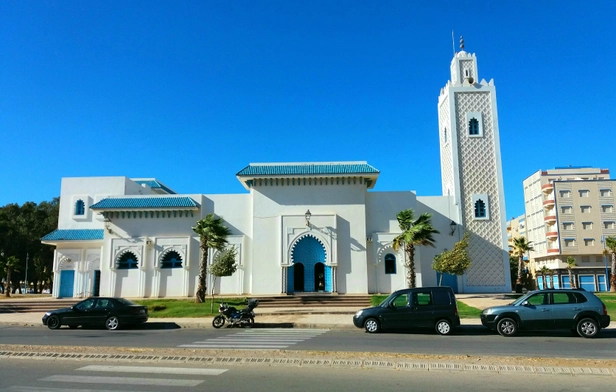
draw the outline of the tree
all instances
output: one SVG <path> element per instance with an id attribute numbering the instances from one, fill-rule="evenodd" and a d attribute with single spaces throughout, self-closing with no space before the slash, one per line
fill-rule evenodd
<path id="1" fill-rule="evenodd" d="M 442 284 L 442 278 L 445 273 L 458 276 L 463 275 L 470 266 L 471 260 L 467 250 L 469 243 L 470 234 L 467 232 L 460 241 L 457 242 L 452 250 L 447 250 L 436 256 L 435 257 L 432 266 L 434 270 L 440 273 L 439 286 Z"/>
<path id="2" fill-rule="evenodd" d="M 209 253 L 209 249 L 219 250 L 223 250 L 227 244 L 226 237 L 232 233 L 223 223 L 223 218 L 210 213 L 204 218 L 198 221 L 196 225 L 192 228 L 194 232 L 198 234 L 200 238 L 200 260 L 199 269 L 198 286 L 194 302 L 201 303 L 205 302 L 207 287 L 206 283 L 207 271 L 207 265 Z"/>
<path id="3" fill-rule="evenodd" d="M 539 271 L 543 277 L 544 289 L 549 289 L 550 287 L 552 271 L 551 269 L 544 265 Z"/>
<path id="4" fill-rule="evenodd" d="M 431 224 L 431 214 L 427 213 L 423 213 L 416 219 L 414 219 L 414 210 L 409 208 L 398 213 L 397 218 L 402 233 L 395 238 L 393 242 L 393 248 L 397 251 L 400 247 L 404 247 L 406 255 L 405 263 L 407 286 L 413 289 L 416 285 L 416 279 L 414 258 L 415 256 L 415 247 L 419 245 L 434 247 L 435 240 L 432 235 L 440 233 Z"/>
<path id="5" fill-rule="evenodd" d="M 516 292 L 521 292 L 522 286 L 522 282 L 523 266 L 524 260 L 523 258 L 526 253 L 533 250 L 531 243 L 527 241 L 525 237 L 518 237 L 513 239 L 513 245 L 510 245 L 512 255 L 518 258 L 518 273 L 516 283 Z"/>
<path id="6" fill-rule="evenodd" d="M 5 259 L 3 256 L 0 259 L 0 268 L 3 272 L 6 278 L 6 282 L 5 293 L 6 297 L 11 297 L 11 287 L 12 273 L 18 271 L 19 260 L 16 256 L 11 256 Z"/>
<path id="7" fill-rule="evenodd" d="M 236 259 L 237 257 L 237 251 L 235 247 L 231 246 L 220 251 L 215 254 L 212 264 L 209 266 L 208 271 L 214 278 L 211 293 L 212 293 L 211 312 L 213 312 L 213 308 L 215 288 L 216 278 L 220 277 L 231 276 L 237 269 Z"/>
<path id="8" fill-rule="evenodd" d="M 605 238 L 605 253 L 611 255 L 611 264 L 610 285 L 610 292 L 616 292 L 616 238 L 612 236 Z"/>
<path id="9" fill-rule="evenodd" d="M 577 286 L 575 279 L 574 279 L 572 270 L 576 265 L 575 260 L 572 256 L 568 256 L 566 260 L 567 266 L 566 268 L 568 272 L 569 278 L 569 280 L 571 288 L 576 288 Z"/>

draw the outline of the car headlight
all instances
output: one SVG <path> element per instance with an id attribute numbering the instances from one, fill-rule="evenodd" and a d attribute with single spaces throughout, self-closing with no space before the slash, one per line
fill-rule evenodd
<path id="1" fill-rule="evenodd" d="M 355 317 L 360 317 L 363 312 L 363 310 L 360 310 L 356 312 Z"/>
<path id="2" fill-rule="evenodd" d="M 46 311 L 45 316 L 50 316 L 51 314 L 51 312 L 47 312 Z"/>
<path id="3" fill-rule="evenodd" d="M 481 314 L 488 315 L 492 313 L 492 309 L 488 308 L 489 309 L 485 309 L 481 312 L 483 313 Z"/>

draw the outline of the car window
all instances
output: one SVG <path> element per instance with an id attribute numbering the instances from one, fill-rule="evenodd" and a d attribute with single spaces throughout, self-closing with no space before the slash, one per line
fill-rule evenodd
<path id="1" fill-rule="evenodd" d="M 434 304 L 437 305 L 450 305 L 451 303 L 450 292 L 446 291 L 435 291 L 433 292 L 433 296 Z"/>
<path id="2" fill-rule="evenodd" d="M 398 307 L 404 307 L 408 306 L 408 294 L 402 294 L 397 297 L 392 300 L 394 301 L 391 302 L 393 306 Z"/>
<path id="3" fill-rule="evenodd" d="M 432 303 L 431 293 L 429 292 L 415 292 L 414 294 L 413 292 L 413 297 L 415 306 L 424 306 L 431 305 Z"/>
<path id="4" fill-rule="evenodd" d="M 79 310 L 86 310 L 90 309 L 94 306 L 95 300 L 93 299 L 87 299 L 77 304 L 76 307 Z"/>
<path id="5" fill-rule="evenodd" d="M 547 295 L 546 293 L 539 293 L 531 296 L 527 298 L 528 303 L 535 306 L 541 305 L 548 304 Z"/>
<path id="6" fill-rule="evenodd" d="M 587 302 L 587 298 L 581 293 L 575 292 L 573 294 L 576 300 L 576 303 L 582 303 Z"/>
<path id="7" fill-rule="evenodd" d="M 563 304 L 576 303 L 576 300 L 572 293 L 554 293 L 552 294 L 553 304 Z"/>
<path id="8" fill-rule="evenodd" d="M 97 301 L 96 308 L 105 308 L 109 307 L 109 300 L 107 299 L 100 299 Z"/>

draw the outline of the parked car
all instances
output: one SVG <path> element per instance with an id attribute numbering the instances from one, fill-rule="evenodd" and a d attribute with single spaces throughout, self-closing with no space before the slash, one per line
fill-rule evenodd
<path id="1" fill-rule="evenodd" d="M 601 328 L 605 328 L 611 323 L 605 304 L 595 295 L 582 289 L 548 289 L 529 292 L 509 305 L 492 307 L 482 310 L 481 319 L 483 325 L 498 332 L 501 336 L 513 336 L 520 330 L 546 329 L 550 330 L 557 329 L 568 329 L 586 338 L 596 337 Z"/>
<path id="2" fill-rule="evenodd" d="M 68 308 L 64 308 L 46 312 L 42 319 L 43 324 L 50 329 L 58 329 L 63 325 L 67 325 L 71 328 L 76 328 L 79 326 L 90 326 L 103 325 L 109 330 L 117 330 L 121 325 L 137 324 L 146 322 L 149 316 L 147 307 L 136 304 L 129 300 L 122 298 L 98 297 L 93 297 L 84 300 Z"/>
<path id="3" fill-rule="evenodd" d="M 411 288 L 399 290 L 391 294 L 378 306 L 360 310 L 353 316 L 353 322 L 356 327 L 363 328 L 370 333 L 374 333 L 384 330 L 421 328 L 434 328 L 439 334 L 446 335 L 451 334 L 460 324 L 455 295 L 451 287 L 445 286 L 435 287 Z"/>

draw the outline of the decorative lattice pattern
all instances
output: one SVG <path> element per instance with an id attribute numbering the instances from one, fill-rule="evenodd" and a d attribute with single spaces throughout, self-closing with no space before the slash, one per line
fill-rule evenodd
<path id="1" fill-rule="evenodd" d="M 441 167 L 442 189 L 442 195 L 448 195 L 448 190 L 453 195 L 454 181 L 452 157 L 452 148 L 454 135 L 451 129 L 448 100 L 443 100 L 439 108 L 439 125 L 441 137 Z M 445 142 L 443 135 L 444 129 L 448 129 L 449 141 Z"/>
<path id="2" fill-rule="evenodd" d="M 468 76 L 473 77 L 474 73 L 473 66 L 473 60 L 461 60 L 460 62 L 461 80 L 465 80 L 467 73 L 468 70 Z"/>
<path id="3" fill-rule="evenodd" d="M 489 92 L 473 92 L 455 94 L 455 101 L 457 124 L 466 124 L 466 112 L 481 112 L 483 119 L 483 138 L 470 138 L 465 135 L 465 127 L 458 130 L 458 146 L 462 208 L 462 213 L 466 229 L 473 234 L 468 249 L 473 262 L 466 275 L 466 285 L 471 286 L 498 286 L 505 285 L 505 271 L 503 271 L 503 258 L 501 218 L 498 189 L 497 154 L 494 141 L 495 137 L 493 124 L 491 96 Z M 487 194 L 490 207 L 490 220 L 474 220 L 474 210 L 472 195 L 477 193 Z"/>

